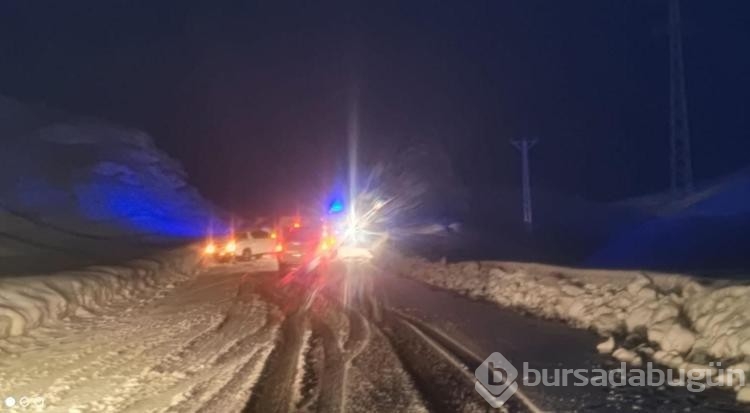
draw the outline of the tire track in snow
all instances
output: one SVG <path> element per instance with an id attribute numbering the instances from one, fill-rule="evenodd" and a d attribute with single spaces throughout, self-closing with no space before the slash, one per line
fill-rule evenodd
<path id="1" fill-rule="evenodd" d="M 247 398 L 237 401 L 238 395 L 242 393 L 235 389 L 228 391 L 227 387 L 238 387 L 232 385 L 233 381 L 238 379 L 238 375 L 242 376 L 242 382 L 249 390 L 250 384 L 257 378 L 257 374 L 249 375 L 248 372 L 259 371 L 262 367 L 272 348 L 270 344 L 276 329 L 268 325 L 262 329 L 240 340 L 233 340 L 229 342 L 215 354 L 209 355 L 207 359 L 201 362 L 195 360 L 190 363 L 198 362 L 197 368 L 187 370 L 187 375 L 180 380 L 154 390 L 149 397 L 131 398 L 131 402 L 123 408 L 129 411 L 144 411 L 150 406 L 158 404 L 158 399 L 163 399 L 166 395 L 177 404 L 169 408 L 174 411 L 198 411 L 206 409 L 210 410 L 220 403 L 223 396 L 233 395 L 230 398 L 241 407 L 245 403 Z M 213 410 L 216 411 L 237 411 L 233 410 Z"/>
<path id="2" fill-rule="evenodd" d="M 22 393 L 33 392 L 48 394 L 48 401 L 52 404 L 63 400 L 65 396 L 72 393 L 78 388 L 98 379 L 102 370 L 116 370 L 139 358 L 143 353 L 162 346 L 171 339 L 169 335 L 151 331 L 139 340 L 133 340 L 133 330 L 139 326 L 134 326 L 129 319 L 126 323 L 115 326 L 110 326 L 105 330 L 93 335 L 92 330 L 82 332 L 85 338 L 93 338 L 83 348 L 71 346 L 78 344 L 74 342 L 67 342 L 61 343 L 54 353 L 45 355 L 44 359 L 40 360 L 30 369 L 23 369 L 21 373 L 34 376 L 33 386 L 25 387 L 15 387 L 13 391 Z"/>
<path id="3" fill-rule="evenodd" d="M 380 330 L 385 334 L 415 385 L 427 402 L 430 411 L 447 412 L 489 412 L 492 408 L 474 392 L 474 378 L 458 360 L 448 351 L 430 340 L 409 324 L 403 322 L 391 313 L 386 311 L 383 315 L 383 324 Z"/>
<path id="4" fill-rule="evenodd" d="M 96 386 L 98 393 L 103 394 L 102 398 L 94 401 L 90 404 L 91 410 L 110 408 L 124 402 L 134 394 L 143 394 L 143 383 L 140 379 L 144 376 L 143 361 L 151 359 L 155 361 L 162 359 L 164 350 L 172 348 L 175 342 L 179 343 L 185 331 L 190 331 L 202 322 L 194 319 L 192 323 L 184 323 L 179 329 L 167 328 L 160 323 L 151 326 L 145 339 L 141 336 L 137 338 L 135 329 L 142 331 L 141 326 L 136 325 L 124 329 L 130 336 L 125 335 L 118 339 L 110 337 L 106 342 L 126 342 L 126 344 L 115 348 L 97 356 L 76 369 L 71 370 L 64 376 L 56 381 L 47 391 L 52 395 L 49 402 L 54 403 L 62 401 L 69 395 L 84 392 L 87 387 Z M 169 380 L 174 380 L 180 376 L 171 376 Z"/>
<path id="5" fill-rule="evenodd" d="M 370 321 L 354 307 L 348 308 L 341 303 L 336 295 L 332 297 L 324 290 L 308 288 L 309 284 L 288 287 L 281 293 L 273 289 L 272 282 L 267 293 L 271 296 L 282 297 L 291 315 L 284 321 L 276 348 L 270 357 L 246 407 L 245 412 L 275 412 L 329 412 L 386 410 L 391 411 L 425 411 L 419 395 L 382 334 L 373 342 L 373 328 Z M 371 403 L 368 407 L 357 405 L 358 400 Z M 361 358 L 363 354 L 377 356 Z M 321 292 L 314 295 L 310 291 Z M 352 374 L 356 380 L 351 381 Z"/>
<path id="6" fill-rule="evenodd" d="M 192 281 L 164 291 L 157 298 L 146 303 L 133 300 L 130 306 L 111 306 L 103 316 L 88 318 L 76 318 L 33 337 L 22 337 L 18 339 L 39 341 L 41 348 L 21 354 L 17 361 L 11 358 L 3 370 L 16 380 L 8 385 L 13 394 L 45 395 L 47 410 L 95 411 L 149 411 L 166 408 L 163 392 L 169 392 L 178 401 L 184 391 L 205 384 L 204 400 L 210 400 L 216 394 L 224 394 L 221 386 L 232 381 L 236 372 L 259 370 L 271 348 L 265 349 L 272 340 L 279 322 L 268 315 L 270 307 L 252 292 L 252 283 L 245 283 L 239 274 L 219 274 L 209 271 Z M 182 407 L 197 408 L 193 399 Z M 245 379 L 242 384 L 250 388 L 250 383 Z"/>
<path id="7" fill-rule="evenodd" d="M 209 382 L 204 388 L 214 388 L 215 393 L 221 390 L 221 383 L 228 380 L 227 373 L 241 369 L 254 354 L 258 345 L 272 341 L 277 319 L 267 304 L 262 302 L 257 295 L 252 292 L 252 285 L 245 282 L 246 277 L 242 277 L 234 287 L 231 304 L 224 314 L 209 327 L 180 347 L 166 356 L 162 362 L 141 372 L 138 376 L 131 379 L 133 385 L 120 388 L 113 400 L 118 403 L 110 406 L 117 411 L 144 411 L 158 402 L 154 399 L 162 400 L 168 393 L 172 398 L 181 399 L 181 391 L 198 383 Z M 141 383 L 150 383 L 145 388 Z"/>
<path id="8" fill-rule="evenodd" d="M 334 313 L 327 316 L 317 317 L 313 324 L 316 332 L 322 339 L 322 346 L 324 353 L 325 363 L 320 374 L 320 380 L 318 400 L 320 411 L 329 412 L 341 412 L 346 411 L 347 401 L 347 395 L 348 375 L 352 360 L 360 354 L 368 345 L 370 341 L 370 333 L 369 322 L 359 313 L 355 311 L 336 308 Z M 337 327 L 334 314 L 345 317 L 349 328 L 343 346 L 342 343 L 342 329 Z"/>
<path id="9" fill-rule="evenodd" d="M 264 344 L 253 355 L 249 360 L 240 366 L 240 368 L 228 375 L 229 380 L 218 389 L 206 403 L 203 403 L 201 408 L 196 411 L 200 412 L 212 413 L 215 412 L 226 412 L 241 411 L 246 404 L 252 393 L 255 385 L 268 358 L 273 349 L 272 345 Z"/>
<path id="10" fill-rule="evenodd" d="M 267 360 L 257 383 L 253 386 L 250 398 L 244 410 L 246 412 L 259 412 L 278 413 L 292 411 L 294 398 L 294 385 L 297 374 L 301 374 L 302 368 L 298 364 L 303 346 L 303 340 L 307 323 L 304 312 L 298 311 L 289 316 L 282 322 L 276 344 Z"/>

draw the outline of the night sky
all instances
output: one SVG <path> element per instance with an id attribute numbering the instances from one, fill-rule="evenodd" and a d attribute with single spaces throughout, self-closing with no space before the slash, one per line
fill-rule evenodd
<path id="1" fill-rule="evenodd" d="M 40 103 L 145 129 L 162 149 L 183 162 L 194 184 L 209 198 L 228 208 L 266 210 L 323 187 L 341 172 L 346 158 L 347 115 L 354 86 L 358 91 L 363 148 L 396 147 L 413 138 L 432 141 L 450 151 L 458 175 L 471 190 L 518 188 L 518 154 L 507 140 L 528 135 L 542 140 L 533 153 L 534 184 L 595 200 L 610 200 L 667 189 L 668 181 L 668 86 L 667 3 L 663 0 L 555 0 L 271 2 L 171 1 L 46 1 L 4 0 L 0 5 L 0 93 L 31 103 Z M 683 1 L 687 82 L 695 174 L 699 181 L 723 175 L 750 164 L 750 53 L 750 0 Z"/>

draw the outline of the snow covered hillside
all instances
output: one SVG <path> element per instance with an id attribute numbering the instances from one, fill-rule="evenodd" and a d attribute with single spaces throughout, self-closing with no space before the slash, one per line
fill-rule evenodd
<path id="1" fill-rule="evenodd" d="M 733 272 L 739 268 L 746 268 L 750 263 L 750 256 L 738 246 L 747 245 L 750 240 L 750 169 L 746 169 L 699 189 L 693 194 L 678 200 L 663 196 L 652 196 L 629 201 L 623 204 L 639 208 L 650 213 L 652 217 L 618 234 L 590 257 L 586 264 L 597 267 L 644 267 L 660 269 L 692 271 L 714 271 Z"/>
<path id="2" fill-rule="evenodd" d="M 521 197 L 519 190 L 508 190 L 486 187 L 473 193 L 470 213 L 459 217 L 462 233 L 451 245 L 446 245 L 437 252 L 431 240 L 405 240 L 413 246 L 412 250 L 420 255 L 438 258 L 445 255 L 451 259 L 490 259 L 513 260 L 555 263 L 561 265 L 579 265 L 612 237 L 637 225 L 650 216 L 632 207 L 625 207 L 587 200 L 577 196 L 543 188 L 535 188 L 533 195 L 534 203 L 534 229 L 532 233 L 522 224 Z M 428 248 L 420 247 L 429 244 Z"/>
<path id="3" fill-rule="evenodd" d="M 83 118 L 44 108 L 29 106 L 0 96 L 0 134 L 3 144 L 0 161 L 0 268 L 5 273 L 47 271 L 66 265 L 92 262 L 86 258 L 133 256 L 143 254 L 143 245 L 171 243 L 202 236 L 215 220 L 216 210 L 187 184 L 185 173 L 179 164 L 157 148 L 149 136 L 140 131 L 125 128 L 94 119 Z"/>
<path id="4" fill-rule="evenodd" d="M 608 338 L 600 346 L 600 351 L 613 353 L 613 357 L 638 365 L 647 358 L 668 367 L 699 371 L 707 377 L 726 381 L 729 377 L 718 377 L 718 369 L 710 362 L 722 362 L 724 367 L 739 369 L 750 375 L 750 303 L 746 300 L 750 293 L 750 286 L 695 278 L 687 276 L 626 271 L 583 270 L 542 265 L 500 262 L 431 263 L 421 259 L 389 257 L 388 261 L 399 274 L 437 286 L 543 317 L 563 320 L 577 327 L 591 329 Z M 750 401 L 750 387 L 734 386 L 740 400 Z"/>

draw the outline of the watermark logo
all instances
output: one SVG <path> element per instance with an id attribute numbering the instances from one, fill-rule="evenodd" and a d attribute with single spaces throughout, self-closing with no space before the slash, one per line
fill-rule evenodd
<path id="1" fill-rule="evenodd" d="M 526 387 L 541 386 L 549 387 L 570 386 L 599 386 L 613 388 L 624 386 L 639 387 L 685 386 L 689 392 L 701 392 L 710 387 L 745 387 L 746 378 L 744 370 L 731 367 L 727 369 L 722 368 L 721 362 L 712 362 L 705 366 L 694 365 L 687 369 L 662 369 L 648 362 L 644 368 L 632 367 L 622 362 L 618 368 L 606 369 L 535 369 L 530 367 L 528 362 L 524 362 L 522 366 L 523 373 L 521 381 Z M 475 371 L 475 390 L 494 408 L 500 407 L 517 392 L 519 385 L 517 381 L 519 371 L 499 352 L 493 352 Z"/>
<path id="2" fill-rule="evenodd" d="M 500 352 L 494 352 L 486 359 L 482 363 L 475 371 L 475 376 L 477 380 L 475 383 L 475 389 L 492 407 L 497 408 L 503 405 L 518 389 L 518 384 L 516 380 L 518 376 L 518 371 Z"/>
<path id="3" fill-rule="evenodd" d="M 539 370 L 530 368 L 528 362 L 523 362 L 523 386 L 535 386 L 542 385 L 546 387 L 573 386 L 599 386 L 612 388 L 625 386 L 640 387 L 685 386 L 689 392 L 701 392 L 711 387 L 744 387 L 746 378 L 744 370 L 731 368 L 723 369 L 720 362 L 712 362 L 707 366 L 697 366 L 687 369 L 662 369 L 650 362 L 646 363 L 645 368 L 631 367 L 622 361 L 618 368 L 606 369 L 545 369 Z"/>
<path id="4" fill-rule="evenodd" d="M 29 396 L 31 397 L 24 396 L 17 399 L 13 396 L 9 396 L 4 399 L 2 403 L 8 408 L 19 408 L 24 409 L 28 408 L 41 409 L 45 407 L 45 398 L 40 396 Z"/>

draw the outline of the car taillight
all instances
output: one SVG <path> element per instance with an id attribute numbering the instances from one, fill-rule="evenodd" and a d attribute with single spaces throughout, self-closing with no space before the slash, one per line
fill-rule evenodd
<path id="1" fill-rule="evenodd" d="M 335 244 L 335 240 L 334 237 L 330 236 L 324 236 L 321 241 L 319 247 L 322 251 L 326 251 L 333 248 Z"/>

